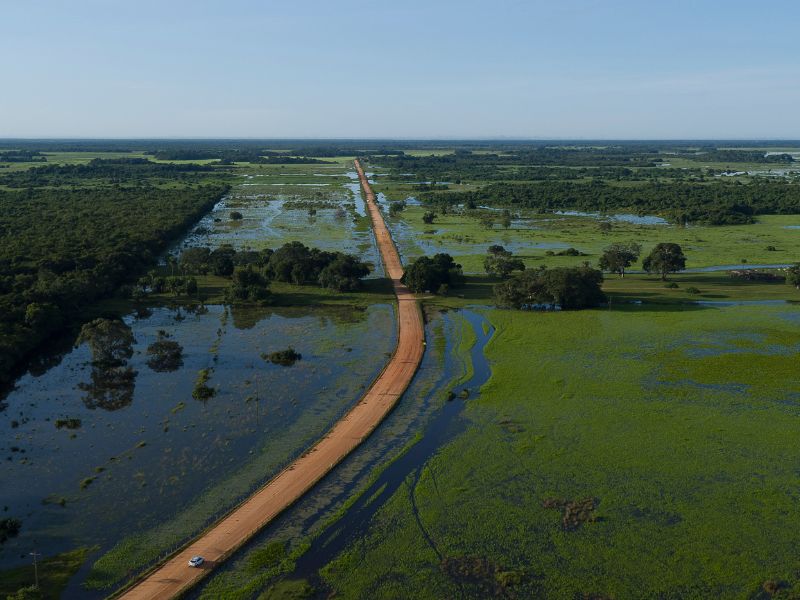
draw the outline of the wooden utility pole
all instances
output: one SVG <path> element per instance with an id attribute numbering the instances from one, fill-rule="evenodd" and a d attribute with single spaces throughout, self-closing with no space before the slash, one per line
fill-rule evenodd
<path id="1" fill-rule="evenodd" d="M 38 591 L 39 587 L 38 576 L 38 571 L 37 558 L 41 556 L 41 554 L 35 551 L 29 553 L 33 558 L 34 569 L 35 575 L 35 587 Z"/>

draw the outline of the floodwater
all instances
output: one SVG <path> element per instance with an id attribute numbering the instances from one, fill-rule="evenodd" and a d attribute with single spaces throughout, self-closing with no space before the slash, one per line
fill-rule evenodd
<path id="1" fill-rule="evenodd" d="M 127 535 L 156 525 L 189 506 L 215 482 L 228 482 L 220 500 L 198 509 L 198 526 L 278 471 L 346 411 L 381 369 L 395 342 L 394 310 L 390 305 L 375 305 L 363 311 L 341 310 L 328 311 L 210 307 L 205 314 L 185 314 L 161 307 L 144 318 L 126 317 L 134 339 L 129 365 L 136 373 L 132 387 L 108 393 L 99 385 L 89 346 L 82 344 L 41 375 L 25 374 L 6 399 L 7 407 L 0 415 L 1 446 L 5 465 L 0 474 L 0 487 L 8 514 L 22 518 L 22 533 L 4 545 L 2 566 L 14 565 L 35 546 L 49 555 L 83 545 L 99 545 L 104 551 Z M 147 365 L 146 349 L 161 329 L 183 347 L 183 366 L 174 372 L 156 372 Z M 260 355 L 289 347 L 301 353 L 302 359 L 289 368 L 268 363 Z M 217 392 L 207 401 L 194 400 L 192 392 L 199 370 L 211 369 L 208 384 Z M 57 428 L 56 419 L 80 419 L 76 429 Z M 241 468 L 254 460 L 257 470 Z M 119 498 L 125 498 L 124 510 L 120 510 Z"/>
<path id="2" fill-rule="evenodd" d="M 124 318 L 131 339 L 124 381 L 91 363 L 96 358 L 86 343 L 51 356 L 21 378 L 0 405 L 0 453 L 5 465 L 0 474 L 4 515 L 22 520 L 21 535 L 6 542 L 0 555 L 0 569 L 28 563 L 33 548 L 49 556 L 81 546 L 97 546 L 84 569 L 70 584 L 68 597 L 84 597 L 88 592 L 79 586 L 91 563 L 130 534 L 148 534 L 169 521 L 171 543 L 178 543 L 213 520 L 269 478 L 327 430 L 355 402 L 384 365 L 397 340 L 394 307 L 375 304 L 367 309 L 257 308 L 210 306 L 195 312 L 160 307 Z M 261 183 L 250 174 L 211 210 L 171 252 L 195 245 L 273 248 L 293 239 L 323 249 L 349 251 L 379 266 L 372 230 L 358 220 L 364 210 L 360 189 L 338 182 L 317 190 L 286 184 L 283 188 Z M 171 372 L 155 371 L 148 365 L 147 347 L 157 340 L 160 331 L 182 347 L 182 366 Z M 262 354 L 293 347 L 303 358 L 288 368 L 265 361 Z M 206 370 L 213 397 L 203 401 L 192 397 L 201 370 Z M 307 200 L 320 206 L 315 216 L 308 216 Z M 243 213 L 242 221 L 230 221 L 231 209 Z M 338 176 L 347 181 L 344 168 Z"/>
<path id="3" fill-rule="evenodd" d="M 300 241 L 309 246 L 331 251 L 340 251 L 357 255 L 364 261 L 376 266 L 372 276 L 382 276 L 382 270 L 372 231 L 362 219 L 367 215 L 359 184 L 350 181 L 340 184 L 318 184 L 314 186 L 288 182 L 251 183 L 252 179 L 234 188 L 231 194 L 220 201 L 171 252 L 176 254 L 186 247 L 202 245 L 215 248 L 228 243 L 239 249 L 276 248 L 290 241 Z M 230 214 L 234 209 L 244 216 L 240 221 L 231 221 Z M 356 174 L 344 171 L 336 176 L 352 178 Z M 315 208 L 317 214 L 309 215 L 309 207 Z"/>
<path id="4" fill-rule="evenodd" d="M 598 219 L 602 219 L 639 225 L 651 225 L 666 226 L 670 223 L 661 217 L 651 215 L 619 214 L 604 215 L 598 212 L 588 212 L 568 210 L 558 210 L 553 213 L 565 216 L 571 216 L 586 217 Z"/>
<path id="5" fill-rule="evenodd" d="M 792 264 L 754 264 L 742 263 L 744 264 L 732 265 L 719 265 L 703 267 L 689 268 L 680 272 L 685 273 L 696 273 L 721 272 L 739 270 L 762 269 L 784 269 L 790 267 Z"/>

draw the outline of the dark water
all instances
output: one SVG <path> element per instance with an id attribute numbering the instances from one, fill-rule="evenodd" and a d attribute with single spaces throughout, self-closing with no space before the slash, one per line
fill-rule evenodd
<path id="1" fill-rule="evenodd" d="M 5 514 L 22 520 L 21 534 L 3 545 L 0 561 L 4 568 L 27 562 L 31 549 L 50 555 L 84 545 L 100 545 L 101 553 L 129 534 L 148 530 L 187 509 L 194 510 L 197 528 L 282 467 L 348 409 L 382 367 L 396 340 L 393 307 L 379 304 L 363 311 L 333 310 L 228 309 L 209 305 L 207 314 L 184 314 L 179 322 L 173 309 L 155 309 L 147 318 L 126 318 L 135 340 L 129 364 L 136 373 L 129 393 L 94 397 L 84 387 L 94 379 L 88 345 L 80 345 L 43 373 L 24 375 L 6 399 L 7 409 L 0 414 L 0 505 L 9 507 Z M 164 330 L 183 347 L 183 366 L 175 372 L 155 372 L 146 363 L 146 347 L 155 340 L 158 330 Z M 260 354 L 293 346 L 304 358 L 293 366 L 283 367 L 263 361 Z M 200 369 L 211 369 L 208 384 L 216 390 L 215 397 L 203 402 L 191 397 Z M 80 419 L 77 429 L 56 428 L 57 419 Z"/>

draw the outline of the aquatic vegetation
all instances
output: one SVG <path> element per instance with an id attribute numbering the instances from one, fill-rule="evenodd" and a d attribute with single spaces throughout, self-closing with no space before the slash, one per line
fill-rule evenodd
<path id="1" fill-rule="evenodd" d="M 147 361 L 147 365 L 153 370 L 157 372 L 171 372 L 176 370 L 183 366 L 183 347 L 176 341 L 167 339 L 165 332 L 159 332 L 158 340 L 147 347 L 147 354 L 150 358 Z"/>
<path id="2" fill-rule="evenodd" d="M 197 400 L 205 401 L 215 396 L 216 394 L 216 389 L 207 385 L 213 371 L 211 368 L 205 368 L 200 370 L 195 381 L 195 385 L 192 391 L 192 397 Z"/>
<path id="3" fill-rule="evenodd" d="M 796 477 L 789 459 L 799 418 L 800 385 L 794 376 L 800 331 L 783 326 L 783 316 L 796 311 L 790 305 L 712 307 L 693 311 L 637 310 L 566 313 L 487 312 L 498 331 L 487 348 L 493 374 L 476 399 L 464 404 L 471 426 L 430 459 L 413 489 L 413 502 L 406 490 L 399 490 L 379 508 L 365 537 L 354 542 L 321 571 L 326 584 L 344 596 L 356 597 L 368 590 L 373 598 L 457 596 L 455 584 L 441 569 L 441 557 L 476 556 L 509 570 L 530 569 L 536 578 L 522 578 L 514 591 L 521 597 L 636 597 L 659 594 L 686 597 L 748 597 L 770 579 L 798 585 L 791 567 L 795 544 L 792 484 Z M 699 357 L 690 345 L 723 330 L 743 338 L 734 345 L 712 345 L 716 351 Z"/>
<path id="4" fill-rule="evenodd" d="M 262 353 L 261 358 L 275 364 L 283 366 L 290 366 L 302 359 L 302 355 L 290 347 L 287 350 L 275 351 L 268 354 Z"/>

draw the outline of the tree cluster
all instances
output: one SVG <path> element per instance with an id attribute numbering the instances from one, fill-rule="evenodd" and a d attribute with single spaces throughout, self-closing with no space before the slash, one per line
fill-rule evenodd
<path id="1" fill-rule="evenodd" d="M 752 223 L 757 214 L 795 214 L 800 212 L 800 185 L 783 181 L 756 180 L 748 184 L 735 181 L 708 183 L 647 183 L 629 186 L 611 185 L 603 181 L 594 180 L 588 183 L 549 181 L 537 183 L 518 183 L 490 184 L 473 191 L 452 192 L 434 192 L 422 195 L 422 200 L 431 205 L 479 205 L 483 204 L 522 207 L 544 212 L 567 209 L 608 213 L 628 211 L 663 215 L 672 221 L 682 224 L 687 222 L 712 225 Z"/>
<path id="2" fill-rule="evenodd" d="M 362 279 L 370 273 L 370 267 L 355 256 L 339 252 L 331 252 L 305 246 L 300 242 L 288 242 L 276 250 L 266 249 L 260 251 L 244 250 L 237 251 L 231 245 L 224 245 L 214 250 L 204 247 L 186 248 L 175 263 L 182 273 L 204 275 L 210 273 L 219 276 L 232 277 L 233 285 L 228 291 L 230 301 L 245 301 L 262 302 L 269 299 L 268 291 L 270 280 L 302 285 L 317 284 L 327 289 L 342 292 L 355 291 L 361 287 Z"/>
<path id="3" fill-rule="evenodd" d="M 565 310 L 591 308 L 604 303 L 607 299 L 601 288 L 603 280 L 602 272 L 586 266 L 546 268 L 542 266 L 538 269 L 526 270 L 495 286 L 494 295 L 496 304 L 501 307 L 520 309 L 540 305 L 560 307 Z"/>
<path id="4" fill-rule="evenodd" d="M 668 274 L 680 271 L 685 269 L 686 262 L 686 258 L 680 245 L 673 243 L 659 243 L 642 262 L 643 269 L 649 273 L 656 273 L 660 274 L 662 280 L 666 281 Z"/>
<path id="5" fill-rule="evenodd" d="M 450 288 L 460 286 L 463 282 L 463 273 L 461 265 L 457 264 L 449 254 L 439 253 L 431 257 L 421 256 L 405 267 L 401 280 L 413 293 L 433 292 L 445 295 Z"/>
<path id="6" fill-rule="evenodd" d="M 513 253 L 507 250 L 502 245 L 491 245 L 487 251 L 487 255 L 484 260 L 484 268 L 487 274 L 492 276 L 499 277 L 504 279 L 510 276 L 514 271 L 525 271 L 525 266 L 521 259 L 513 257 Z"/>
<path id="7" fill-rule="evenodd" d="M 638 260 L 641 252 L 641 246 L 637 243 L 632 242 L 628 243 L 614 243 L 605 248 L 599 260 L 599 267 L 605 271 L 616 273 L 623 278 L 625 274 L 625 270 Z"/>
<path id="8" fill-rule="evenodd" d="M 43 342 L 57 335 L 79 318 L 88 303 L 115 292 L 119 286 L 154 265 L 158 256 L 174 240 L 184 233 L 227 192 L 223 186 L 205 185 L 156 189 L 145 186 L 120 187 L 104 186 L 67 189 L 35 188 L 18 191 L 0 191 L 0 385 L 9 382 L 15 370 Z"/>

